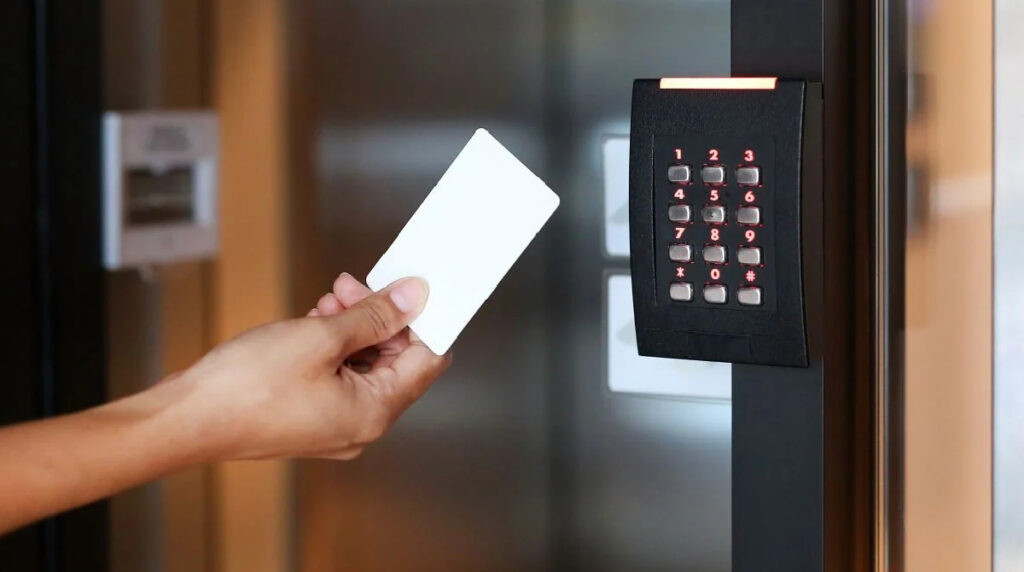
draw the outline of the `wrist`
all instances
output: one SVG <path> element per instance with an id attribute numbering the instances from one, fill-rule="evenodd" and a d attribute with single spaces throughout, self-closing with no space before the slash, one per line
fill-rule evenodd
<path id="1" fill-rule="evenodd" d="M 112 405 L 137 416 L 150 429 L 146 432 L 155 443 L 166 451 L 169 472 L 188 466 L 221 460 L 229 448 L 229 441 L 218 428 L 218 413 L 212 410 L 210 402 L 202 396 L 200 381 L 189 369 L 166 378 L 147 390 Z"/>

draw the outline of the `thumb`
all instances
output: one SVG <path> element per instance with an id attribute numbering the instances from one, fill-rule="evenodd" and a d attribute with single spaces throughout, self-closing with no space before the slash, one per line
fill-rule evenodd
<path id="1" fill-rule="evenodd" d="M 426 282 L 419 278 L 404 278 L 393 283 L 380 291 L 365 298 L 348 309 L 330 318 L 331 325 L 339 335 L 342 355 L 346 357 L 365 348 L 370 347 L 390 339 L 406 328 L 422 311 L 428 297 L 428 287 Z"/>

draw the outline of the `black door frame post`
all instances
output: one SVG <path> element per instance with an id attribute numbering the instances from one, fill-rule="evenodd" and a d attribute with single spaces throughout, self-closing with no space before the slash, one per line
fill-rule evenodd
<path id="1" fill-rule="evenodd" d="M 733 366 L 733 557 L 735 570 L 792 570 L 865 571 L 873 569 L 875 414 L 873 319 L 874 188 L 874 87 L 875 20 L 874 3 L 851 0 L 732 0 L 732 72 L 734 76 L 772 76 L 821 82 L 823 108 L 820 236 L 804 234 L 804 249 L 820 249 L 821 268 L 804 268 L 808 302 L 807 317 L 813 364 L 807 369 Z"/>

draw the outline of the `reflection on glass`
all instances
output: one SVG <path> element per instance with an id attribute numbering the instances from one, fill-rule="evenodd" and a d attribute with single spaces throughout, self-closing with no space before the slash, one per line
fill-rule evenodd
<path id="1" fill-rule="evenodd" d="M 369 270 L 477 126 L 487 128 L 560 194 L 563 206 L 459 339 L 453 370 L 406 414 L 390 436 L 352 465 L 302 463 L 297 482 L 300 569 L 490 571 L 667 569 L 728 570 L 730 566 L 730 406 L 613 394 L 604 385 L 603 289 L 606 272 L 625 269 L 622 239 L 604 255 L 602 139 L 627 134 L 633 78 L 729 74 L 729 1 L 687 0 L 676 2 L 505 0 L 433 3 L 326 0 L 289 4 L 289 29 L 297 66 L 290 96 L 301 107 L 295 141 L 299 206 L 296 244 L 319 246 L 292 253 L 309 269 L 293 275 L 294 300 L 315 299 L 340 269 L 359 274 Z M 482 240 L 501 240 L 501 218 Z"/>
<path id="2" fill-rule="evenodd" d="M 906 415 L 905 558 L 908 572 L 940 570 L 981 570 L 990 568 L 990 506 L 991 338 L 992 80 L 992 14 L 989 0 L 910 1 L 909 119 L 907 124 L 908 206 L 906 265 Z"/>

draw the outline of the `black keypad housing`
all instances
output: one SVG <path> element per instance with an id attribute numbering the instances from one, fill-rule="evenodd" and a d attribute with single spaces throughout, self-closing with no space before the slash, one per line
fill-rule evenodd
<path id="1" fill-rule="evenodd" d="M 640 355 L 766 365 L 808 366 L 804 298 L 804 231 L 818 237 L 821 221 L 813 218 L 821 203 L 821 85 L 795 80 L 779 80 L 774 89 L 662 89 L 658 80 L 639 80 L 634 83 L 630 151 L 630 229 L 631 269 L 638 348 Z M 739 224 L 736 210 L 744 206 L 757 206 L 760 217 L 756 224 Z M 760 248 L 760 264 L 741 264 L 738 255 L 741 245 Z M 690 221 L 671 221 L 668 210 L 677 204 L 690 206 Z M 691 245 L 689 261 L 679 263 L 679 249 L 669 250 L 680 244 Z M 689 172 L 687 181 L 670 181 L 669 170 Z M 725 261 L 715 259 L 721 252 L 704 250 L 709 244 L 726 248 Z M 812 269 L 822 264 L 816 257 Z M 709 208 L 724 207 L 724 213 Z M 750 241 L 745 232 L 754 231 Z"/>

